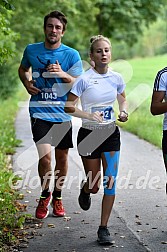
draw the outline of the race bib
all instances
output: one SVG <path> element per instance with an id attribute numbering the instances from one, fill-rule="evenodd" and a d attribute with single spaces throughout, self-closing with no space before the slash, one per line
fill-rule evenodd
<path id="1" fill-rule="evenodd" d="M 39 101 L 47 101 L 45 102 L 49 101 L 47 102 L 51 101 L 55 101 L 57 98 L 57 94 L 56 90 L 55 90 L 51 88 L 43 88 L 39 94 L 38 93 L 39 97 Z"/>
<path id="2" fill-rule="evenodd" d="M 114 111 L 112 107 L 113 106 L 107 106 L 109 107 L 103 106 L 96 106 L 91 108 L 91 113 L 93 113 L 97 111 L 101 112 L 105 121 L 110 120 L 112 120 L 114 117 Z"/>

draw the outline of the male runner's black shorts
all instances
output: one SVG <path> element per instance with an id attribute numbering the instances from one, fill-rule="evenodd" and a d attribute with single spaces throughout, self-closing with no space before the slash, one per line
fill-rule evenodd
<path id="1" fill-rule="evenodd" d="M 31 126 L 33 137 L 34 142 L 37 144 L 43 144 L 47 143 L 52 145 L 59 149 L 64 149 L 73 148 L 72 135 L 72 125 L 71 121 L 65 122 L 52 122 L 43 120 L 36 118 L 32 118 L 31 116 Z"/>
<path id="2" fill-rule="evenodd" d="M 114 133 L 111 129 L 111 135 L 110 133 L 110 129 L 98 129 L 91 131 L 93 130 L 86 129 L 81 127 L 79 130 L 77 140 L 78 149 L 79 155 L 84 157 L 88 159 L 92 159 L 101 158 L 101 155 L 103 152 L 118 151 L 120 150 L 120 132 L 118 127 L 116 126 Z M 106 131 L 108 131 L 107 133 L 106 135 Z"/>

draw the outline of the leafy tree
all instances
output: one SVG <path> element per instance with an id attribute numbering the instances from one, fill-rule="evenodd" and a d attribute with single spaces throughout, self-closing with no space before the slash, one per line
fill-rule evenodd
<path id="1" fill-rule="evenodd" d="M 114 58 L 122 58 L 126 59 L 128 58 L 132 58 L 136 56 L 139 57 L 152 56 L 161 54 L 165 54 L 167 51 L 167 36 L 166 38 L 167 30 L 167 6 L 165 7 L 164 7 L 162 12 L 160 16 L 158 17 L 157 21 L 150 24 L 149 27 L 144 26 L 142 31 L 142 35 L 139 35 L 138 40 L 137 42 L 133 44 L 133 46 L 128 45 L 124 40 L 116 41 L 112 41 L 112 46 L 114 54 Z"/>
<path id="2" fill-rule="evenodd" d="M 57 0 L 55 5 L 55 1 L 45 1 L 41 0 L 37 1 L 29 0 L 25 1 L 21 0 L 15 4 L 16 11 L 13 20 L 12 28 L 16 31 L 21 32 L 21 38 L 17 44 L 17 48 L 20 50 L 25 47 L 28 43 L 32 43 L 42 41 L 44 40 L 43 27 L 43 19 L 46 14 L 56 9 L 61 11 L 68 17 L 68 22 L 66 34 L 63 38 L 63 42 L 83 52 L 87 46 L 88 38 L 96 32 L 98 31 L 97 27 L 95 32 L 93 27 L 95 27 L 96 19 L 96 15 L 99 10 L 91 0 L 84 0 L 80 1 L 72 0 L 74 1 L 62 0 Z M 93 15 L 90 15 L 89 11 L 90 9 Z"/>
<path id="3" fill-rule="evenodd" d="M 14 8 L 15 7 L 6 0 L 1 0 L 0 3 L 0 24 L 1 22 L 0 31 L 1 40 L 0 43 L 0 65 L 5 62 L 11 57 L 14 55 L 15 49 L 15 42 L 18 38 L 18 34 L 11 29 L 10 26 L 10 19 L 11 19 Z"/>
<path id="4" fill-rule="evenodd" d="M 0 0 L 0 5 L 4 7 L 5 9 L 10 10 L 14 10 L 15 9 L 12 3 L 10 2 L 12 1 L 4 0 Z"/>
<path id="5" fill-rule="evenodd" d="M 167 0 L 151 0 L 153 1 L 145 0 L 93 0 L 81 0 L 83 1 L 76 0 L 70 1 L 66 0 L 46 1 L 40 0 L 36 1 L 30 0 L 25 1 L 23 0 L 15 1 L 15 14 L 13 17 L 12 29 L 21 33 L 21 39 L 17 44 L 17 48 L 21 51 L 28 43 L 32 43 L 44 40 L 43 29 L 43 17 L 49 12 L 57 9 L 65 13 L 68 19 L 68 28 L 66 32 L 66 36 L 63 37 L 63 42 L 79 50 L 83 58 L 87 58 L 87 53 L 89 42 L 89 38 L 93 35 L 100 33 L 116 41 L 121 40 L 130 45 L 134 44 L 139 36 L 144 31 L 143 27 L 147 26 L 156 20 L 162 9 L 163 4 Z"/>
<path id="6" fill-rule="evenodd" d="M 130 45 L 134 44 L 137 40 L 139 36 L 143 31 L 143 27 L 148 25 L 155 21 L 160 14 L 163 9 L 163 7 L 166 3 L 166 0 L 158 0 L 160 1 L 155 0 L 149 1 L 151 0 L 125 0 L 127 1 L 121 0 L 99 0 L 94 4 L 99 8 L 100 12 L 96 17 L 96 20 L 98 25 L 99 33 L 101 33 L 116 40 L 122 40 Z"/>

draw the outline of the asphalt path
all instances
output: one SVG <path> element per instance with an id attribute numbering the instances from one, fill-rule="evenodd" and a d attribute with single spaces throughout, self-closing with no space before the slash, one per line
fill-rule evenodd
<path id="1" fill-rule="evenodd" d="M 76 117 L 73 121 L 73 130 L 74 148 L 69 151 L 69 167 L 67 179 L 64 185 L 63 194 L 63 203 L 66 210 L 66 218 L 58 218 L 52 217 L 52 209 L 50 205 L 50 213 L 48 217 L 41 221 L 33 220 L 35 224 L 31 226 L 31 235 L 27 239 L 23 241 L 20 251 L 31 252 L 43 252 L 47 251 L 70 252 L 80 252 L 107 251 L 120 252 L 149 251 L 160 252 L 167 251 L 167 228 L 166 224 L 167 216 L 167 201 L 165 193 L 165 187 L 166 179 L 161 150 L 145 141 L 125 131 L 121 130 L 121 153 L 119 169 L 119 173 L 117 181 L 117 195 L 112 214 L 110 218 L 108 226 L 112 237 L 115 242 L 112 246 L 99 246 L 96 241 L 97 237 L 97 231 L 100 220 L 101 204 L 103 189 L 101 188 L 97 195 L 92 195 L 92 204 L 90 210 L 84 211 L 79 207 L 78 203 L 79 185 L 84 176 L 82 164 L 76 148 L 76 135 L 81 123 Z M 16 130 L 17 138 L 23 141 L 21 146 L 17 148 L 16 152 L 13 158 L 13 167 L 14 173 L 22 177 L 16 187 L 24 194 L 24 198 L 21 202 L 27 205 L 27 209 L 26 213 L 34 215 L 37 204 L 36 200 L 40 195 L 40 183 L 37 171 L 37 152 L 32 139 L 27 105 L 20 109 L 16 119 Z M 54 167 L 54 155 L 52 155 L 52 167 Z M 51 186 L 53 189 L 53 180 Z"/>

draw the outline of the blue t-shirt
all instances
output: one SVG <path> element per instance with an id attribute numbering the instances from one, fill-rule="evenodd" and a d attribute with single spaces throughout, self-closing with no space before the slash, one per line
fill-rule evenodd
<path id="1" fill-rule="evenodd" d="M 54 74 L 46 71 L 46 69 L 49 64 L 55 64 L 57 60 L 61 66 L 62 70 L 75 77 L 81 75 L 82 71 L 82 64 L 80 56 L 78 51 L 63 44 L 61 44 L 59 48 L 55 49 L 49 49 L 45 48 L 44 42 L 40 42 L 42 43 L 29 44 L 26 48 L 24 52 L 21 64 L 22 65 L 27 68 L 32 67 L 32 78 L 36 81 L 34 85 L 42 91 L 37 95 L 32 95 L 30 99 L 29 108 L 30 116 L 35 118 L 39 118 L 45 120 L 53 122 L 60 122 L 72 120 L 70 116 L 64 112 L 64 105 L 67 99 L 67 96 L 70 90 L 68 83 L 63 83 L 62 79 L 57 77 L 55 72 Z"/>

